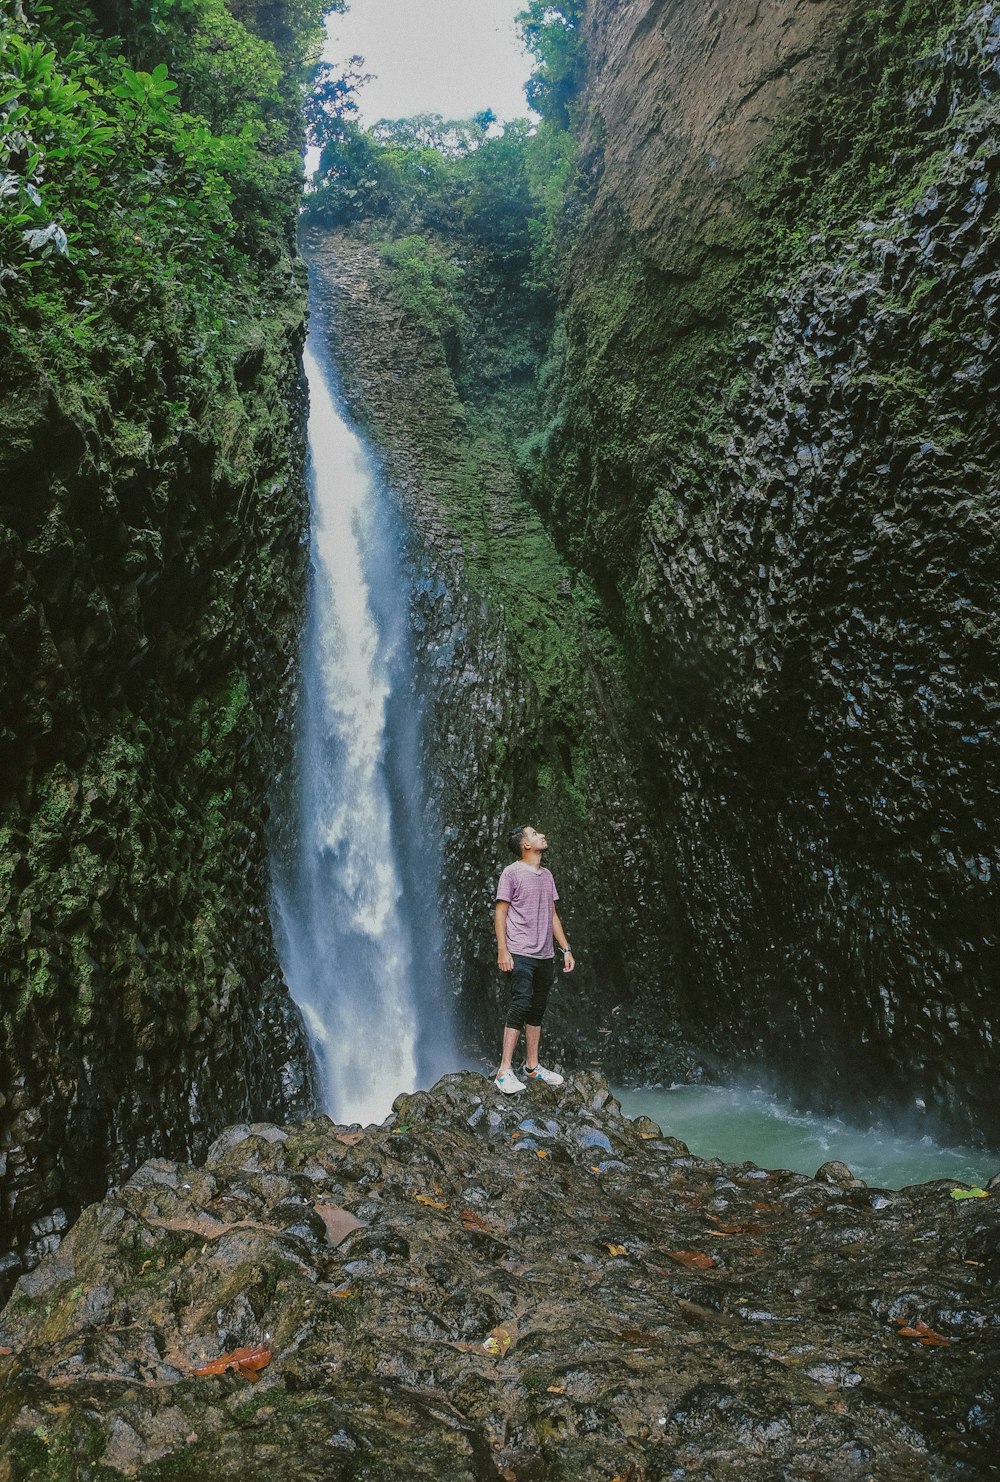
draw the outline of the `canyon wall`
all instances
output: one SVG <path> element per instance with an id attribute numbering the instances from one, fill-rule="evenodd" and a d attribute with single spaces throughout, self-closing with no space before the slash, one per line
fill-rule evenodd
<path id="1" fill-rule="evenodd" d="M 633 616 L 661 800 L 657 830 L 668 864 L 673 1027 L 733 1063 L 752 1064 L 831 1106 L 881 1105 L 997 1141 L 996 1071 L 997 563 L 998 66 L 1000 18 L 995 5 L 797 4 L 705 8 L 676 0 L 597 3 L 585 12 L 585 82 L 578 102 L 579 178 L 565 201 L 562 300 L 566 334 L 550 384 L 548 429 L 532 448 L 531 494 L 571 562 Z"/>
<path id="2" fill-rule="evenodd" d="M 371 433 L 411 517 L 424 570 L 415 607 L 431 700 L 428 760 L 449 852 L 443 903 L 454 943 L 453 976 L 481 1033 L 496 1000 L 488 911 L 505 819 L 524 813 L 548 827 L 582 973 L 552 1019 L 559 1052 L 622 1073 L 673 1075 L 704 1065 L 770 1077 L 821 1105 L 997 1140 L 993 991 L 996 977 L 996 543 L 997 77 L 1000 20 L 993 5 L 817 0 L 706 8 L 686 0 L 599 0 L 560 8 L 579 53 L 570 125 L 573 168 L 560 178 L 559 114 L 545 119 L 538 144 L 554 165 L 536 240 L 551 244 L 524 272 L 520 306 L 510 304 L 509 257 L 492 280 L 477 267 L 465 196 L 375 208 L 370 223 L 311 243 L 349 408 Z M 465 284 L 457 318 L 430 328 L 400 286 L 399 261 L 415 253 L 413 230 L 424 231 L 422 270 L 449 254 Z M 538 319 L 538 273 L 548 273 L 558 302 Z"/>
<path id="3" fill-rule="evenodd" d="M 292 1114 L 311 1103 L 309 1055 L 274 959 L 268 915 L 267 797 L 285 758 L 303 577 L 304 400 L 299 363 L 306 295 L 292 235 L 298 188 L 298 97 L 289 63 L 286 105 L 275 104 L 271 150 L 285 198 L 272 229 L 235 172 L 217 183 L 215 209 L 192 202 L 193 242 L 172 166 L 190 136 L 164 111 L 158 165 L 109 164 L 107 185 L 133 206 L 124 218 L 109 200 L 99 221 L 68 191 L 51 199 L 72 235 L 68 253 L 18 267 L 0 304 L 6 373 L 0 399 L 0 546 L 4 615 L 0 845 L 2 1024 L 0 1031 L 0 1278 L 8 1279 L 54 1244 L 81 1206 L 151 1153 L 194 1154 L 233 1118 Z M 204 45 L 217 71 L 211 27 L 242 52 L 241 88 L 252 90 L 251 60 L 278 77 L 278 56 L 209 5 L 180 18 L 210 29 L 174 39 L 192 69 Z M 54 48 L 49 91 L 76 66 L 121 67 L 96 18 L 67 36 L 56 16 L 49 32 L 27 31 L 25 45 Z M 28 75 L 22 86 L 49 150 L 54 129 Z M 125 219 L 128 233 L 105 263 L 87 250 Z M 146 61 L 142 29 L 125 34 L 135 67 Z M 222 302 L 216 274 L 246 269 Z M 8 133 L 12 178 L 29 156 Z M 65 165 L 33 186 L 39 196 L 66 176 Z M 135 118 L 124 118 L 137 155 L 145 145 Z M 127 5 L 109 19 L 129 24 Z"/>

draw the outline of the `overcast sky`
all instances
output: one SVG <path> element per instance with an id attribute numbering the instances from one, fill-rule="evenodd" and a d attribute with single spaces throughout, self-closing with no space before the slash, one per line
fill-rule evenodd
<path id="1" fill-rule="evenodd" d="M 329 17 L 325 59 L 338 64 L 354 53 L 365 57 L 365 70 L 377 76 L 359 92 L 362 121 L 370 124 L 382 117 L 404 117 L 423 112 L 439 113 L 449 118 L 464 118 L 489 107 L 502 119 L 529 116 L 522 89 L 532 65 L 520 45 L 513 20 L 524 0 L 350 0 L 348 13 Z"/>

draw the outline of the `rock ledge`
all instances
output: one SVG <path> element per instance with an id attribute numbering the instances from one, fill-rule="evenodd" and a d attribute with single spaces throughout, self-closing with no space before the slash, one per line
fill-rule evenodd
<path id="1" fill-rule="evenodd" d="M 460 1072 L 398 1102 L 382 1127 L 342 1129 L 323 1117 L 292 1128 L 249 1123 L 223 1132 L 199 1169 L 156 1158 L 81 1217 L 57 1252 L 22 1280 L 0 1320 L 0 1469 L 0 1479 L 294 1479 L 574 1479 L 759 1478 L 933 1478 L 990 1474 L 997 1454 L 996 1374 L 1000 1371 L 1000 1315 L 994 1293 L 1000 1265 L 1000 1198 L 952 1199 L 950 1181 L 890 1192 L 696 1158 L 647 1119 L 627 1120 L 601 1077 L 588 1074 L 504 1100 L 482 1076 Z M 209 1378 L 190 1371 L 236 1349 L 266 1345 L 271 1357 L 254 1382 L 238 1370 Z"/>

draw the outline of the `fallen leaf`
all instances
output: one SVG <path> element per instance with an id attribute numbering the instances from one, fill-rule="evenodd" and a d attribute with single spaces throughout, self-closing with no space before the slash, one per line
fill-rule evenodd
<path id="1" fill-rule="evenodd" d="M 938 1333 L 921 1320 L 917 1320 L 910 1324 L 903 1323 L 897 1325 L 897 1336 L 907 1339 L 919 1341 L 924 1346 L 938 1347 L 951 1346 L 951 1340 Z"/>
<path id="2" fill-rule="evenodd" d="M 470 1232 L 477 1232 L 493 1235 L 493 1230 L 490 1224 L 469 1207 L 461 1209 L 459 1217 L 463 1228 Z"/>
<path id="3" fill-rule="evenodd" d="M 678 1250 L 665 1252 L 666 1257 L 687 1268 L 707 1269 L 715 1267 L 717 1263 L 713 1257 L 703 1252 L 696 1250 Z"/>
<path id="4" fill-rule="evenodd" d="M 243 1229 L 253 1230 L 268 1234 L 279 1235 L 283 1233 L 280 1227 L 246 1219 L 225 1223 L 203 1213 L 186 1218 L 177 1217 L 163 1218 L 147 1215 L 143 1217 L 143 1223 L 152 1228 L 159 1228 L 183 1234 L 191 1234 L 207 1241 L 213 1241 L 228 1233 Z M 140 1274 L 151 1265 L 153 1261 L 146 1261 L 140 1269 Z"/>
<path id="5" fill-rule="evenodd" d="M 759 1222 L 750 1222 L 745 1224 L 731 1223 L 724 1223 L 719 1216 L 709 1213 L 708 1218 L 716 1224 L 718 1233 L 725 1235 L 758 1234 L 765 1233 L 767 1227 Z"/>
<path id="6" fill-rule="evenodd" d="M 238 1348 L 204 1365 L 190 1369 L 191 1374 L 199 1377 L 221 1375 L 227 1373 L 238 1373 L 254 1381 L 259 1377 L 259 1373 L 270 1363 L 272 1355 L 270 1345 L 265 1343 L 255 1346 Z"/>
<path id="7" fill-rule="evenodd" d="M 336 1140 L 348 1146 L 355 1146 L 363 1140 L 364 1133 L 359 1131 L 348 1131 L 335 1133 Z"/>
<path id="8" fill-rule="evenodd" d="M 13 1353 L 13 1349 L 9 1347 L 4 1346 L 0 1346 L 0 1356 L 8 1356 Z"/>
<path id="9" fill-rule="evenodd" d="M 329 1296 L 334 1298 L 343 1299 L 350 1297 L 352 1294 L 352 1288 L 349 1287 L 344 1289 L 332 1291 L 328 1293 Z"/>
<path id="10" fill-rule="evenodd" d="M 437 1199 L 425 1194 L 417 1193 L 413 1196 L 417 1202 L 429 1208 L 442 1212 L 447 1210 L 449 1206 L 447 1202 Z"/>
<path id="11" fill-rule="evenodd" d="M 951 1190 L 951 1198 L 957 1200 L 961 1200 L 973 1198 L 988 1198 L 989 1194 L 984 1189 L 977 1187 L 962 1189 L 956 1187 Z"/>
<path id="12" fill-rule="evenodd" d="M 737 1326 L 737 1319 L 726 1313 L 702 1306 L 682 1298 L 677 1301 L 678 1310 L 689 1320 L 699 1323 L 732 1326 Z"/>
<path id="13" fill-rule="evenodd" d="M 328 1242 L 333 1246 L 338 1246 L 355 1230 L 363 1227 L 363 1223 L 348 1211 L 340 1207 L 321 1204 L 316 1204 L 314 1208 L 324 1224 Z"/>
<path id="14" fill-rule="evenodd" d="M 608 1242 L 605 1242 L 606 1247 L 612 1257 L 622 1257 L 628 1254 L 627 1249 L 625 1246 Z"/>
<path id="15" fill-rule="evenodd" d="M 647 1347 L 660 1345 L 662 1341 L 657 1335 L 640 1330 L 627 1329 L 620 1332 L 618 1336 L 621 1340 L 637 1347 Z"/>
<path id="16" fill-rule="evenodd" d="M 557 1384 L 548 1386 L 546 1392 L 558 1395 L 565 1394 L 566 1390 L 565 1385 Z"/>
<path id="17" fill-rule="evenodd" d="M 538 1159 L 543 1160 L 549 1157 L 549 1152 L 544 1149 L 536 1149 L 536 1155 Z"/>
<path id="18" fill-rule="evenodd" d="M 400 1124 L 392 1129 L 392 1134 L 403 1134 L 408 1133 L 413 1130 L 412 1125 L 408 1124 Z"/>

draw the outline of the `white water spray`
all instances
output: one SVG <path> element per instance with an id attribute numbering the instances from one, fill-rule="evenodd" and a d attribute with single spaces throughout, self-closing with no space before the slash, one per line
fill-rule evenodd
<path id="1" fill-rule="evenodd" d="M 394 512 L 377 486 L 363 447 L 337 409 L 312 338 L 304 356 L 310 396 L 311 579 L 302 655 L 297 750 L 297 837 L 293 857 L 275 866 L 275 934 L 285 977 L 310 1033 L 326 1110 L 339 1121 L 381 1121 L 399 1092 L 412 1090 L 446 1051 L 435 1023 L 435 1055 L 421 1050 L 420 1017 L 442 1015 L 435 917 L 436 890 L 415 899 L 416 861 L 423 844 L 418 741 L 408 668 L 406 589 Z"/>

